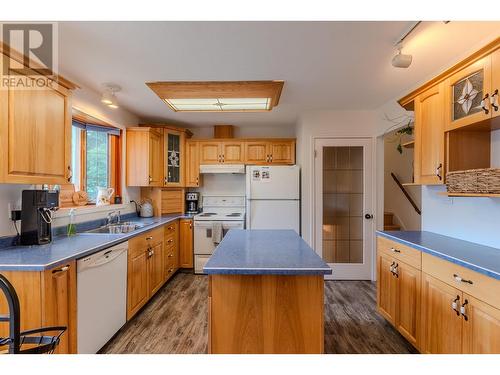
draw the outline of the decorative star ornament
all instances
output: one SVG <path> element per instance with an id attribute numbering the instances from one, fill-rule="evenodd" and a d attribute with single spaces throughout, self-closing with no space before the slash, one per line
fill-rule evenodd
<path id="1" fill-rule="evenodd" d="M 473 100 L 477 95 L 479 91 L 473 88 L 473 86 L 469 80 L 470 79 L 466 79 L 465 84 L 460 97 L 457 101 L 462 107 L 462 111 L 463 110 L 465 114 L 468 114 L 471 108 Z"/>

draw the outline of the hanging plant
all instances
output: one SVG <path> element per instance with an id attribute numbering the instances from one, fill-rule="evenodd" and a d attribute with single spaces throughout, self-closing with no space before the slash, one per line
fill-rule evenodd
<path id="1" fill-rule="evenodd" d="M 396 132 L 396 135 L 399 136 L 399 141 L 397 147 L 397 151 L 401 154 L 403 153 L 402 142 L 402 136 L 405 135 L 413 135 L 413 127 L 411 127 L 412 122 L 411 118 L 408 122 L 408 124 L 404 127 L 400 129 Z"/>

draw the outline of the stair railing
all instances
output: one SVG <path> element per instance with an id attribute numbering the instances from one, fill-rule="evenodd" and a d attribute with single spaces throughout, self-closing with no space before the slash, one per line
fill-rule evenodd
<path id="1" fill-rule="evenodd" d="M 391 176 L 394 180 L 403 193 L 407 199 L 411 204 L 419 216 L 420 214 L 421 216 L 421 211 L 416 204 L 412 198 L 408 193 L 405 188 L 401 183 L 397 177 L 393 172 L 391 172 Z"/>

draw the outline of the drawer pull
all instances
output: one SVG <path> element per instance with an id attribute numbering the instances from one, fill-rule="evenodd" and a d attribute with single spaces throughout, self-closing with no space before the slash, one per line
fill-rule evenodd
<path id="1" fill-rule="evenodd" d="M 52 271 L 52 274 L 54 274 L 62 272 L 67 272 L 65 271 L 69 270 L 70 266 L 68 265 Z"/>
<path id="2" fill-rule="evenodd" d="M 148 241 L 153 239 L 153 236 L 149 236 L 145 238 L 147 239 L 145 240 L 149 240 Z"/>
<path id="3" fill-rule="evenodd" d="M 462 304 L 460 308 L 460 312 L 463 317 L 465 321 L 468 321 L 468 316 L 466 314 L 466 305 L 468 304 L 468 300 L 466 298 L 463 304 Z"/>
<path id="4" fill-rule="evenodd" d="M 474 283 L 470 280 L 464 279 L 458 275 L 457 274 L 453 274 L 453 276 L 455 280 L 455 281 L 460 282 L 467 283 L 471 285 Z"/>
<path id="5" fill-rule="evenodd" d="M 174 241 L 171 239 L 170 239 L 166 242 L 171 243 Z"/>
<path id="6" fill-rule="evenodd" d="M 457 296 L 454 301 L 453 299 L 451 306 L 452 308 L 456 313 L 458 317 L 460 315 L 458 307 L 459 299 L 460 301 L 460 296 L 457 295 Z"/>
<path id="7" fill-rule="evenodd" d="M 394 253 L 401 253 L 401 251 L 393 247 L 392 246 L 391 251 Z"/>

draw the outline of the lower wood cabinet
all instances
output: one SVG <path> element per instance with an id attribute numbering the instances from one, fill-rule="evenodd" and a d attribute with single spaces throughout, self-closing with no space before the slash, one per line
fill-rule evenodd
<path id="1" fill-rule="evenodd" d="M 180 239 L 179 262 L 179 266 L 182 268 L 194 268 L 193 256 L 193 221 L 190 219 L 180 219 Z"/>
<path id="2" fill-rule="evenodd" d="M 377 292 L 378 310 L 412 345 L 418 348 L 420 344 L 420 284 L 421 271 L 396 259 L 383 254 L 378 254 L 378 283 Z"/>
<path id="3" fill-rule="evenodd" d="M 424 338 L 421 350 L 424 353 L 440 354 L 447 353 L 462 353 L 462 319 L 460 315 L 460 303 L 462 295 L 460 291 L 429 275 L 423 274 L 423 281 L 422 313 L 423 333 Z"/>
<path id="4" fill-rule="evenodd" d="M 158 228 L 137 236 L 129 240 L 127 282 L 127 321 L 131 318 L 149 301 L 150 297 L 156 293 L 163 284 L 164 280 L 163 257 L 163 243 L 164 235 L 163 228 Z"/>
<path id="5" fill-rule="evenodd" d="M 379 313 L 385 318 L 413 345 L 423 353 L 436 354 L 500 354 L 500 281 L 447 261 L 425 253 L 420 254 L 422 270 L 418 269 L 419 260 L 406 248 L 395 242 L 380 237 L 377 242 L 378 246 L 377 267 L 377 305 Z M 400 259 L 409 259 L 412 263 L 411 267 Z"/>
<path id="6" fill-rule="evenodd" d="M 61 337 L 61 341 L 55 353 L 67 354 L 77 353 L 76 276 L 76 261 L 71 261 L 61 266 L 40 272 L 22 271 L 2 271 L 3 275 L 9 280 L 16 290 L 20 302 L 21 330 L 26 330 L 52 326 L 64 326 L 68 329 Z M 3 293 L 0 293 L 0 314 L 8 314 L 8 308 Z M 0 337 L 8 336 L 8 324 L 0 324 Z"/>

